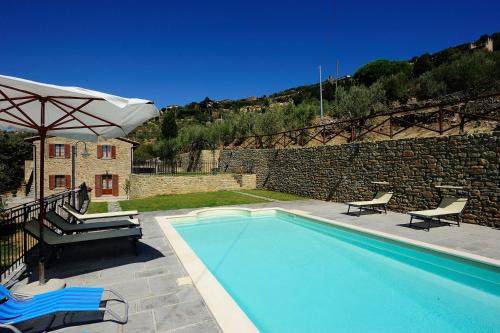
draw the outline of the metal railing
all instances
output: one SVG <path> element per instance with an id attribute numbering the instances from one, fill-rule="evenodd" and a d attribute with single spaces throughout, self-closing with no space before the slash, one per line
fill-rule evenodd
<path id="1" fill-rule="evenodd" d="M 34 201 L 0 211 L 0 281 L 2 281 L 24 264 L 27 255 L 30 251 L 37 244 L 37 240 L 25 232 L 23 228 L 25 223 L 32 219 L 37 219 L 40 211 L 40 206 L 38 201 Z M 79 209 L 88 198 L 87 188 L 84 182 L 79 188 L 62 192 L 45 197 L 46 210 L 55 210 L 60 212 L 61 206 L 65 203 L 70 203 L 72 198 L 75 197 L 76 208 Z"/>
<path id="2" fill-rule="evenodd" d="M 133 174 L 161 174 L 168 175 L 166 174 L 178 175 L 215 174 L 220 173 L 218 161 L 183 161 L 179 160 L 167 161 L 156 160 L 140 161 L 134 160 L 133 166 L 132 168 Z"/>
<path id="3" fill-rule="evenodd" d="M 446 102 L 427 105 L 414 108 L 383 113 L 377 113 L 366 117 L 335 121 L 328 123 L 296 129 L 279 132 L 267 135 L 253 135 L 240 139 L 238 147 L 255 149 L 268 148 L 285 148 L 289 146 L 305 146 L 311 143 L 322 144 L 352 142 L 362 140 L 370 135 L 376 135 L 382 138 L 395 139 L 404 137 L 408 129 L 415 128 L 436 135 L 442 135 L 455 129 L 462 133 L 466 132 L 465 125 L 474 121 L 484 121 L 493 122 L 497 127 L 500 123 L 499 107 L 487 108 L 479 103 L 495 98 L 497 106 L 500 92 L 490 94 L 460 99 L 452 102 Z M 231 149 L 235 145 L 227 145 L 224 149 Z"/>

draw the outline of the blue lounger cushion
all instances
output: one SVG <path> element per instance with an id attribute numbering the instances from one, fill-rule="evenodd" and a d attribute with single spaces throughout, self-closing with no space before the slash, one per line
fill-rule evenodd
<path id="1" fill-rule="evenodd" d="M 11 295 L 9 291 L 4 287 L 0 285 L 0 299 L 4 299 L 0 306 L 0 323 L 7 324 L 16 324 L 24 321 L 59 312 L 96 311 L 102 310 L 100 306 L 104 289 L 102 288 L 85 288 L 73 287 L 37 295 L 27 299 L 19 299 Z"/>

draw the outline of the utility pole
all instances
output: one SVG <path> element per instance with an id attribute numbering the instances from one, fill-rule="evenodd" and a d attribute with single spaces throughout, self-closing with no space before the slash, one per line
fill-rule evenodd
<path id="1" fill-rule="evenodd" d="M 337 58 L 336 67 L 336 74 L 335 87 L 335 91 L 337 91 L 338 84 L 339 72 L 339 61 Z"/>
<path id="2" fill-rule="evenodd" d="M 320 93 L 320 117 L 322 123 L 323 121 L 323 106 L 322 89 L 322 77 L 321 64 L 319 67 L 319 75 Z"/>
<path id="3" fill-rule="evenodd" d="M 71 145 L 71 153 L 72 161 L 71 159 L 72 164 L 71 187 L 72 192 L 71 193 L 71 205 L 76 208 L 76 191 L 75 193 L 76 182 L 75 177 L 76 179 L 76 164 L 77 152 L 76 147 L 75 145 Z"/>
<path id="4" fill-rule="evenodd" d="M 336 71 L 335 88 L 335 100 L 336 112 L 338 112 L 338 96 L 337 91 L 338 87 L 339 71 L 339 61 L 337 58 L 336 67 Z"/>

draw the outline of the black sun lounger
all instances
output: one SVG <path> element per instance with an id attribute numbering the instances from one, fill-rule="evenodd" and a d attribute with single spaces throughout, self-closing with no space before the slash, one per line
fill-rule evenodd
<path id="1" fill-rule="evenodd" d="M 70 223 L 61 216 L 54 211 L 47 211 L 45 215 L 45 219 L 58 229 L 60 229 L 63 233 L 67 234 L 93 231 L 111 229 L 134 228 L 139 226 L 138 225 L 129 220 L 119 220 L 98 222 L 88 223 Z"/>
<path id="2" fill-rule="evenodd" d="M 137 255 L 137 243 L 140 238 L 142 238 L 142 229 L 138 227 L 134 228 L 119 229 L 91 232 L 68 235 L 60 235 L 44 225 L 44 242 L 54 250 L 62 249 L 64 247 L 80 244 L 100 242 L 115 239 L 127 239 L 133 243 L 134 251 Z M 40 239 L 39 232 L 39 225 L 37 220 L 33 219 L 25 224 L 24 230 L 38 240 Z"/>

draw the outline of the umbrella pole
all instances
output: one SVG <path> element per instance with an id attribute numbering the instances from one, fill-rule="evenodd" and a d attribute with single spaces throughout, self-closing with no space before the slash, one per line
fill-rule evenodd
<path id="1" fill-rule="evenodd" d="M 47 129 L 44 127 L 39 128 L 40 141 L 40 147 L 39 166 L 40 170 L 39 175 L 40 186 L 39 209 L 40 207 L 39 216 L 39 234 L 38 249 L 39 253 L 38 270 L 38 282 L 30 283 L 19 288 L 16 291 L 23 294 L 30 295 L 34 295 L 48 292 L 65 288 L 66 284 L 64 280 L 56 279 L 52 279 L 46 282 L 45 275 L 45 255 L 44 231 L 45 204 L 44 195 L 44 170 L 45 146 Z"/>
<path id="2" fill-rule="evenodd" d="M 40 158 L 39 166 L 40 164 L 39 181 L 40 190 L 39 197 L 39 205 L 40 209 L 39 216 L 39 259 L 38 266 L 39 284 L 44 286 L 45 282 L 45 260 L 44 256 L 45 250 L 45 244 L 43 240 L 44 222 L 45 213 L 44 192 L 44 167 L 45 151 L 46 129 L 42 127 L 39 132 L 40 136 L 40 153 L 39 160 Z"/>

